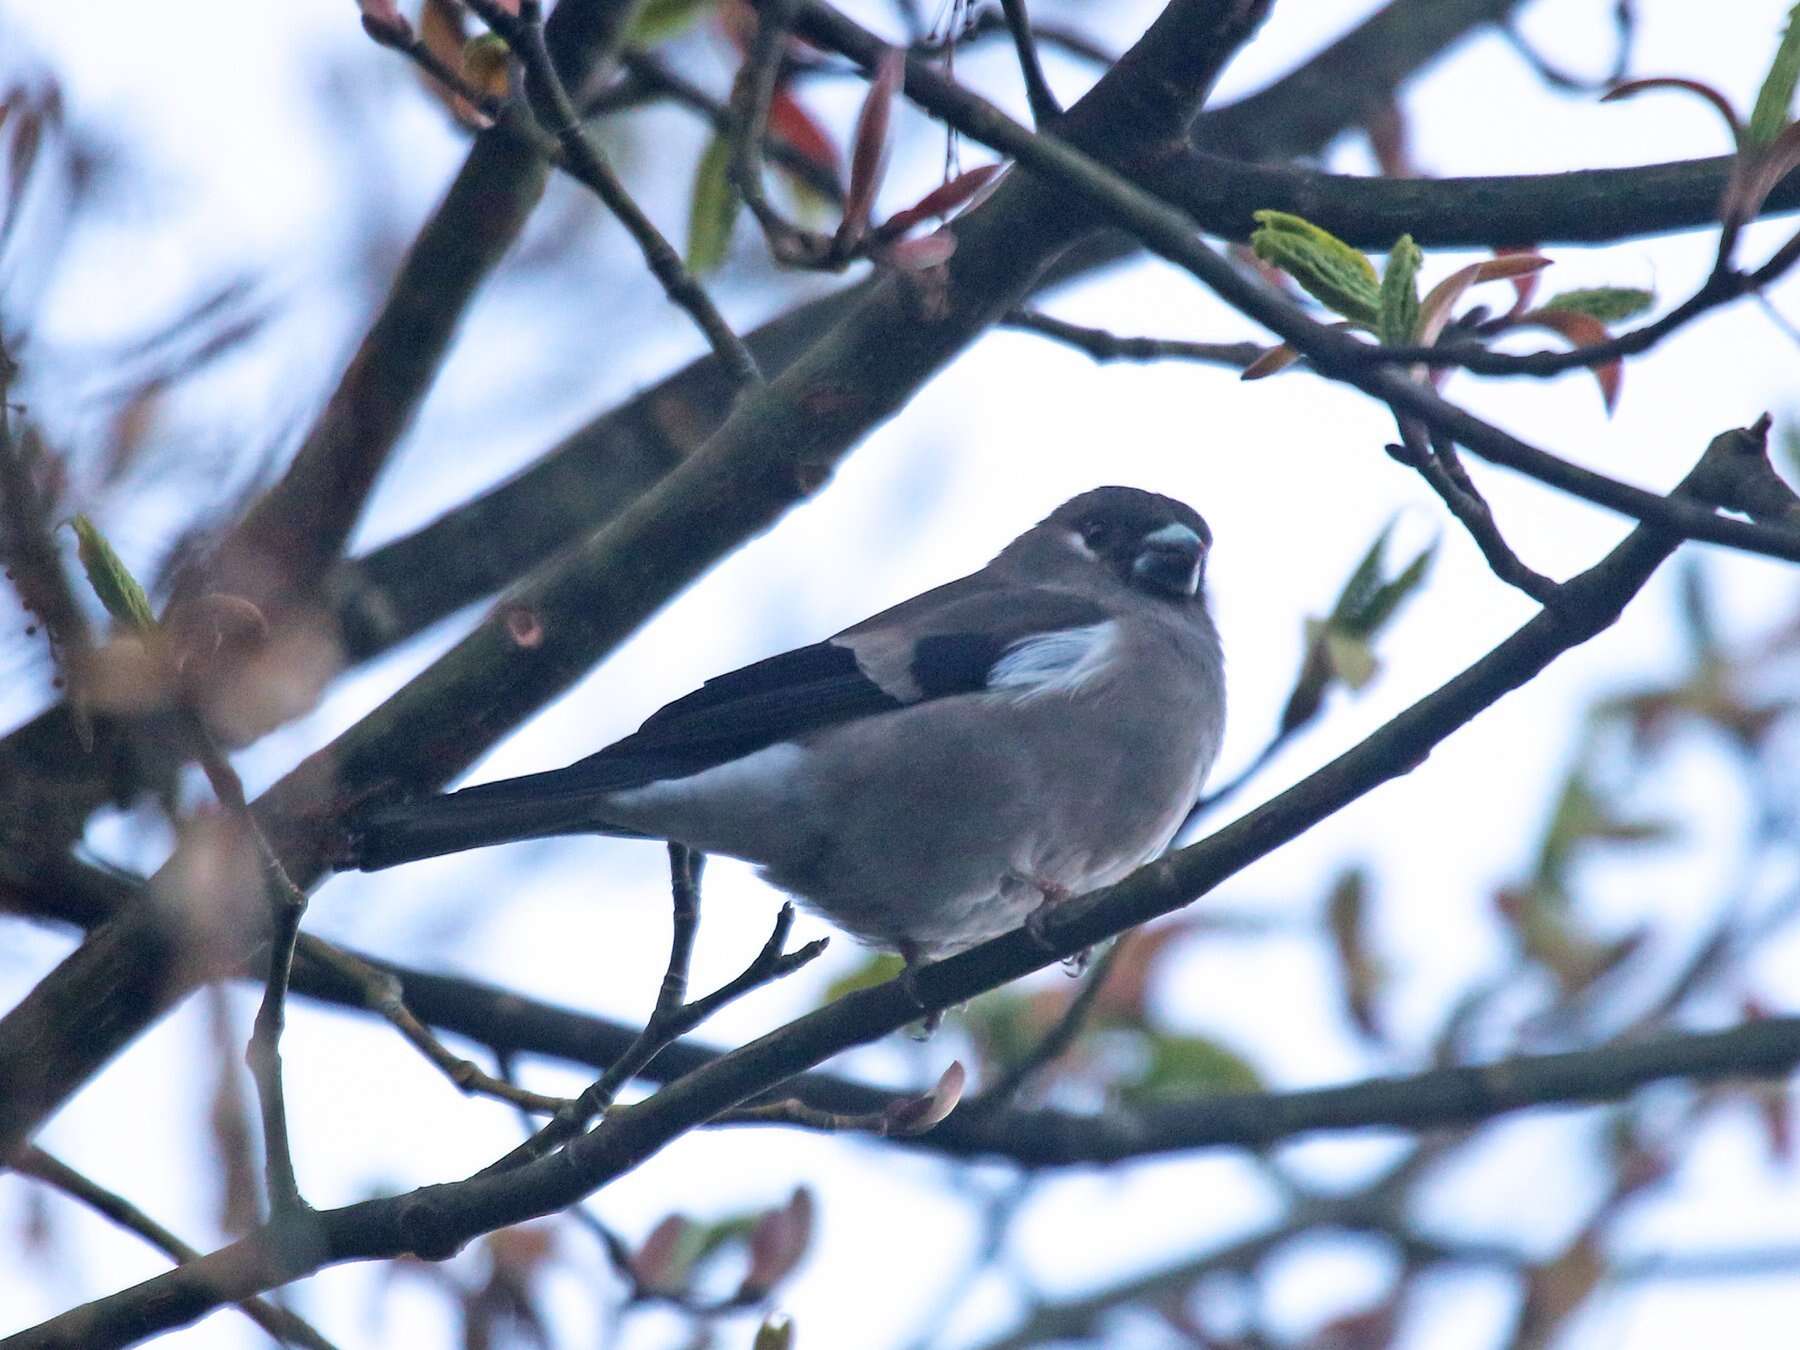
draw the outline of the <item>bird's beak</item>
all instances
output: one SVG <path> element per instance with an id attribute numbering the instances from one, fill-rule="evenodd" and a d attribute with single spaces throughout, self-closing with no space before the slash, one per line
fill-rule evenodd
<path id="1" fill-rule="evenodd" d="M 1144 536 L 1132 567 L 1133 580 L 1139 584 L 1174 595 L 1192 597 L 1198 593 L 1207 544 L 1194 530 L 1184 524 L 1172 523 Z"/>

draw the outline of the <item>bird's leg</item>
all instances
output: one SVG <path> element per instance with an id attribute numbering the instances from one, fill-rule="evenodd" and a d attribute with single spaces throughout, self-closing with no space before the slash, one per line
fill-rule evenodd
<path id="1" fill-rule="evenodd" d="M 930 1038 L 942 1023 L 943 1010 L 933 1010 L 928 1007 L 918 987 L 917 974 L 926 964 L 921 948 L 915 943 L 902 939 L 897 944 L 897 950 L 905 965 L 899 979 L 902 989 L 923 1015 L 914 1039 L 922 1041 Z"/>
<path id="2" fill-rule="evenodd" d="M 1054 953 L 1058 949 L 1048 935 L 1048 924 L 1053 908 L 1073 898 L 1074 892 L 1056 882 L 1033 878 L 1029 882 L 1041 895 L 1040 903 L 1029 912 L 1023 925 L 1028 934 L 1046 951 Z M 1063 959 L 1064 970 L 1073 978 L 1085 972 L 1090 958 L 1091 949 L 1084 949 Z"/>

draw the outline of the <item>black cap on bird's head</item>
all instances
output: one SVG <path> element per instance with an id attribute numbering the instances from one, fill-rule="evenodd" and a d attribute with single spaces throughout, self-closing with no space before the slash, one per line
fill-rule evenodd
<path id="1" fill-rule="evenodd" d="M 1127 585 L 1165 598 L 1193 601 L 1201 592 L 1206 557 L 1212 542 L 1211 531 L 1202 517 L 1186 504 L 1162 495 L 1128 487 L 1110 486 L 1092 490 L 1066 502 L 1047 518 L 1044 525 L 1065 528 L 1083 551 L 1110 568 Z"/>

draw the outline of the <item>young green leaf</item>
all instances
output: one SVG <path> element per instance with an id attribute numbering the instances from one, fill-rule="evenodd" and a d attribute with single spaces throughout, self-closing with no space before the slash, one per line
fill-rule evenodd
<path id="1" fill-rule="evenodd" d="M 687 267 L 698 275 L 715 271 L 724 261 L 742 200 L 730 179 L 731 142 L 725 137 L 715 136 L 708 144 L 699 161 L 692 190 L 686 257 Z"/>
<path id="2" fill-rule="evenodd" d="M 1553 296 L 1537 308 L 1541 311 L 1548 310 L 1583 314 L 1605 323 L 1619 323 L 1635 317 L 1649 309 L 1655 303 L 1655 292 L 1646 289 L 1627 287 L 1600 287 L 1564 291 Z"/>
<path id="3" fill-rule="evenodd" d="M 1409 345 L 1416 335 L 1420 309 L 1420 300 L 1415 279 L 1424 257 L 1409 233 L 1397 240 L 1386 261 L 1381 283 L 1378 335 L 1383 345 L 1398 346 Z"/>
<path id="4" fill-rule="evenodd" d="M 1322 636 L 1324 649 L 1332 671 L 1336 678 L 1353 691 L 1359 691 L 1372 681 L 1378 669 L 1378 662 L 1371 646 L 1365 638 L 1340 629 L 1326 629 Z"/>
<path id="5" fill-rule="evenodd" d="M 1386 546 L 1394 527 L 1394 521 L 1390 520 L 1377 535 L 1342 587 L 1327 622 L 1332 627 L 1348 627 L 1353 623 L 1380 586 L 1381 568 Z"/>
<path id="6" fill-rule="evenodd" d="M 1800 81 L 1800 3 L 1790 10 L 1783 36 L 1754 106 L 1744 135 L 1748 143 L 1759 146 L 1771 143 L 1787 125 L 1796 84 Z"/>
<path id="7" fill-rule="evenodd" d="M 717 0 L 646 0 L 638 7 L 627 29 L 626 43 L 641 47 L 653 46 L 679 35 L 694 26 L 705 13 L 716 7 Z"/>
<path id="8" fill-rule="evenodd" d="M 1408 563 L 1394 578 L 1377 588 L 1358 616 L 1359 629 L 1365 636 L 1372 636 L 1386 626 L 1402 602 L 1424 582 L 1434 561 L 1437 544 L 1435 540 Z"/>
<path id="9" fill-rule="evenodd" d="M 1218 1041 L 1207 1037 L 1150 1032 L 1146 1037 L 1149 1060 L 1138 1080 L 1120 1087 L 1120 1098 L 1131 1106 L 1158 1099 L 1189 1097 L 1205 1094 L 1226 1094 L 1256 1092 L 1263 1087 L 1263 1077 L 1246 1057 Z"/>
<path id="10" fill-rule="evenodd" d="M 904 969 L 904 962 L 900 957 L 889 954 L 871 954 L 859 966 L 832 982 L 825 991 L 823 1002 L 833 1002 L 849 994 L 885 983 L 899 975 Z"/>
<path id="11" fill-rule="evenodd" d="M 90 585 L 109 614 L 117 621 L 136 631 L 148 632 L 156 627 L 155 617 L 144 591 L 101 532 L 84 514 L 76 514 L 70 522 L 77 536 L 79 557 Z"/>
<path id="12" fill-rule="evenodd" d="M 1375 268 L 1365 255 L 1324 230 L 1297 216 L 1270 209 L 1252 213 L 1259 225 L 1250 238 L 1255 256 L 1287 272 L 1313 297 L 1345 318 L 1374 329 L 1381 314 L 1380 288 Z"/>

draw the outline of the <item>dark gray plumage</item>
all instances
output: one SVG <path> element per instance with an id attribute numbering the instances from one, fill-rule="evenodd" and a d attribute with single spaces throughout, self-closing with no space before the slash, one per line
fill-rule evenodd
<path id="1" fill-rule="evenodd" d="M 1077 496 L 1007 547 L 987 568 L 902 603 L 827 640 L 731 672 L 659 710 L 634 734 L 566 768 L 375 809 L 352 823 L 351 866 L 369 869 L 514 839 L 586 832 L 666 838 L 757 863 L 768 880 L 859 937 L 916 959 L 942 957 L 1019 925 L 1041 904 L 1115 881 L 1165 848 L 1198 796 L 1223 734 L 1224 690 L 1221 645 L 1206 608 L 1202 574 L 1211 533 L 1197 514 L 1177 500 L 1112 486 Z"/>

